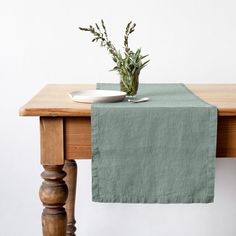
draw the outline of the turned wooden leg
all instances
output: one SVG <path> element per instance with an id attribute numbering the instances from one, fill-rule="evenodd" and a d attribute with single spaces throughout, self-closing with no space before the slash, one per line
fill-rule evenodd
<path id="1" fill-rule="evenodd" d="M 66 184 L 63 179 L 67 175 L 63 170 L 65 161 L 64 154 L 64 124 L 63 117 L 40 117 L 40 123 L 41 163 L 45 170 L 41 175 L 44 180 L 40 189 L 40 198 L 42 202 L 45 207 L 42 214 L 42 218 L 43 236 L 66 236 L 67 216 L 64 206 L 67 199 L 68 193 L 68 189 Z"/>
<path id="2" fill-rule="evenodd" d="M 41 186 L 40 191 L 40 198 L 45 208 L 44 209 L 42 214 L 42 218 L 43 236 L 65 236 L 66 234 L 67 215 L 64 207 L 63 207 L 66 201 L 68 193 L 68 189 L 63 179 L 67 175 L 62 169 L 64 165 L 44 165 L 45 170 L 41 175 L 44 180 Z"/>
<path id="3" fill-rule="evenodd" d="M 74 214 L 75 210 L 75 206 L 76 190 L 77 169 L 77 165 L 75 161 L 73 160 L 65 160 L 64 170 L 66 173 L 65 181 L 68 187 L 69 193 L 68 191 L 68 196 L 65 207 L 66 208 L 67 216 L 67 225 L 66 236 L 75 236 L 76 226 L 75 228 L 75 223 L 76 223 Z"/>

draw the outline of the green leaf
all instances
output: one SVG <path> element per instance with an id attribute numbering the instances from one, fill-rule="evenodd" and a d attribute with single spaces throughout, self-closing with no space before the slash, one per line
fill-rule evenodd
<path id="1" fill-rule="evenodd" d="M 109 71 L 116 71 L 120 69 L 118 68 L 120 67 L 116 66 Z"/>
<path id="2" fill-rule="evenodd" d="M 97 23 L 95 23 L 97 29 L 100 31 L 100 29 Z"/>
<path id="3" fill-rule="evenodd" d="M 140 66 L 140 69 L 143 69 L 147 64 L 150 60 L 146 61 Z"/>
<path id="4" fill-rule="evenodd" d="M 130 29 L 129 33 L 132 34 L 130 33 L 134 32 L 136 24 L 134 23 Z"/>
<path id="5" fill-rule="evenodd" d="M 90 31 L 90 29 L 81 27 L 79 27 L 80 30 L 85 31 Z"/>
<path id="6" fill-rule="evenodd" d="M 147 55 L 141 56 L 141 60 L 147 57 L 148 55 L 149 57 L 148 53 Z"/>
<path id="7" fill-rule="evenodd" d="M 126 33 L 126 36 L 129 32 L 130 26 L 132 23 L 132 21 L 131 21 L 127 24 L 126 29 L 125 35 Z"/>
<path id="8" fill-rule="evenodd" d="M 146 60 L 148 61 L 146 61 L 141 65 L 145 65 L 151 60 Z"/>

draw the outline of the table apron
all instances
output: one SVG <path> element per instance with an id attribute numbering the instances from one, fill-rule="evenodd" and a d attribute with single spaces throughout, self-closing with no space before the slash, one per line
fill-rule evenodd
<path id="1" fill-rule="evenodd" d="M 64 117 L 64 138 L 65 158 L 69 160 L 76 159 L 91 159 L 91 121 L 90 117 Z M 219 116 L 218 119 L 217 142 L 217 157 L 236 157 L 236 116 Z"/>

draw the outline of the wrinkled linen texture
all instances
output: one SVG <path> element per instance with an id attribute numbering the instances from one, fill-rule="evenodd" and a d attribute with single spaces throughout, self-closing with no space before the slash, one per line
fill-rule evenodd
<path id="1" fill-rule="evenodd" d="M 151 101 L 133 104 L 126 100 L 115 103 L 100 103 L 92 105 L 91 125 L 92 129 L 92 199 L 96 202 L 145 203 L 209 203 L 214 201 L 214 190 L 215 168 L 217 123 L 217 107 L 208 104 L 195 95 L 183 84 L 140 84 L 137 98 L 149 97 Z M 97 89 L 119 90 L 119 84 L 97 84 Z"/>

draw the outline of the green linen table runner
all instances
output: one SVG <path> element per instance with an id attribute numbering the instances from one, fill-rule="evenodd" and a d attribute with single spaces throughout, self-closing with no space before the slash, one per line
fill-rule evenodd
<path id="1" fill-rule="evenodd" d="M 126 101 L 115 103 L 98 103 L 92 105 L 91 123 L 92 127 L 92 196 L 94 202 L 146 203 L 208 203 L 214 201 L 214 188 L 216 145 L 217 119 L 217 108 L 207 103 L 196 96 L 183 84 L 140 84 L 138 97 L 150 97 L 150 102 L 134 104 Z M 119 84 L 97 84 L 97 89 L 104 89 L 119 90 Z"/>

